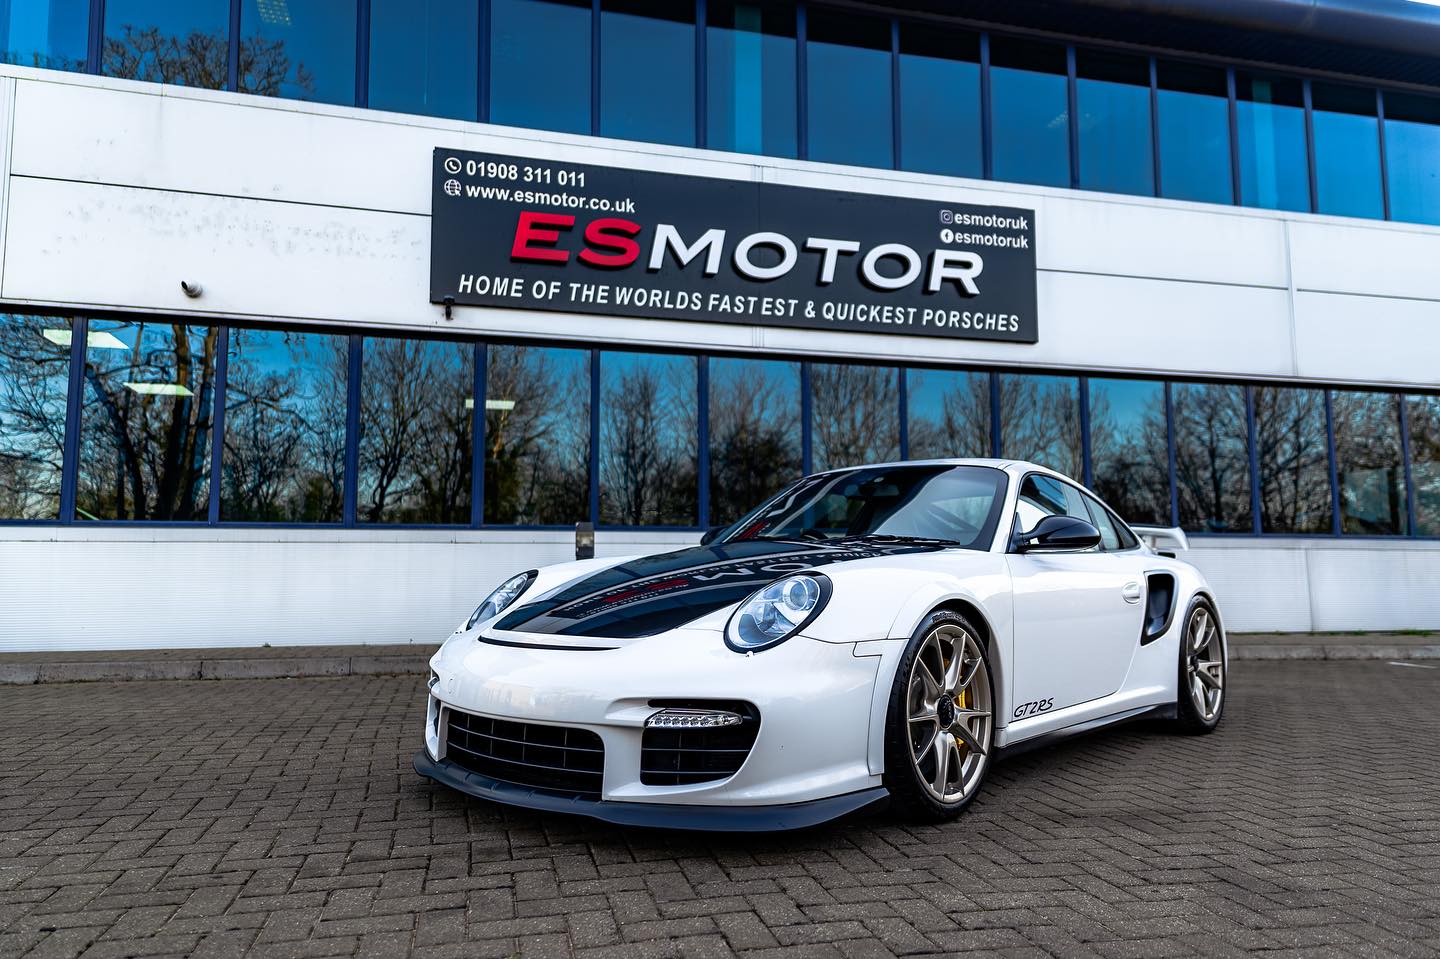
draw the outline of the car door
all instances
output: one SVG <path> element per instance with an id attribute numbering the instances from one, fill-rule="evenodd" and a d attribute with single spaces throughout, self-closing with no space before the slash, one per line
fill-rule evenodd
<path id="1" fill-rule="evenodd" d="M 1118 690 L 1129 668 L 1141 629 L 1143 580 L 1118 554 L 1098 547 L 1080 552 L 1006 554 L 1012 582 L 1015 641 L 1012 718 L 1022 718 L 1102 698 Z M 1021 482 L 1014 520 L 1018 532 L 1028 532 L 1047 515 L 1067 515 L 1094 522 L 1084 495 L 1075 486 L 1042 474 L 1030 474 Z"/>

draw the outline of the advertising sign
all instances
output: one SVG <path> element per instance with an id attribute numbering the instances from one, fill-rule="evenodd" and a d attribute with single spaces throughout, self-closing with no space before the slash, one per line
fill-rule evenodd
<path id="1" fill-rule="evenodd" d="M 1037 342 L 1034 213 L 1030 210 L 886 196 L 439 149 L 434 154 L 432 215 L 431 302 L 439 303 L 849 331 L 1030 342 Z"/>

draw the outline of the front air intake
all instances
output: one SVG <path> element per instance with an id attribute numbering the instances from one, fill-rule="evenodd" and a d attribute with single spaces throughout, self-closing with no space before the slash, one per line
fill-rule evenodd
<path id="1" fill-rule="evenodd" d="M 641 780 L 643 785 L 660 786 L 690 785 L 719 781 L 734 775 L 742 766 L 754 745 L 760 726 L 759 712 L 751 703 L 736 701 L 693 701 L 655 700 L 649 704 L 657 709 L 654 724 L 647 724 L 642 737 Z"/>

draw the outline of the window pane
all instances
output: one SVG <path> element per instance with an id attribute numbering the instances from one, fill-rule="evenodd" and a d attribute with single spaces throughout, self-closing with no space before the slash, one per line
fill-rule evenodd
<path id="1" fill-rule="evenodd" d="M 357 517 L 363 523 L 468 524 L 471 518 L 471 482 L 473 441 L 474 349 L 470 344 L 368 337 L 364 340 L 361 392 Z"/>
<path id="2" fill-rule="evenodd" d="M 1163 383 L 1149 381 L 1103 379 L 1090 379 L 1089 385 L 1090 434 L 1094 491 L 1128 523 L 1170 525 L 1169 469 Z"/>
<path id="3" fill-rule="evenodd" d="M 1405 94 L 1386 93 L 1384 100 L 1386 116 L 1385 128 L 1391 213 L 1392 219 L 1440 225 L 1440 166 L 1434 159 L 1440 155 L 1440 100 Z"/>
<path id="4" fill-rule="evenodd" d="M 1241 196 L 1242 205 L 1297 211 L 1310 211 L 1309 186 L 1302 88 L 1298 80 L 1270 78 L 1237 73 L 1236 77 Z"/>
<path id="5" fill-rule="evenodd" d="M 991 455 L 991 415 L 990 374 L 964 371 L 911 369 L 907 372 L 908 454 L 912 459 L 961 457 L 987 457 Z"/>
<path id="6" fill-rule="evenodd" d="M 1169 198 L 1218 203 L 1233 203 L 1227 77 L 1223 69 L 1159 61 L 1157 65 L 1157 96 L 1160 158 L 1161 194 Z"/>
<path id="7" fill-rule="evenodd" d="M 786 157 L 796 157 L 797 118 L 795 15 L 793 8 L 771 3 L 750 3 L 714 0 L 707 9 L 707 146 L 713 149 Z"/>
<path id="8" fill-rule="evenodd" d="M 493 123 L 586 134 L 591 133 L 591 5 L 589 0 L 491 0 L 490 27 L 490 118 Z M 537 63 L 544 63 L 544 69 L 534 69 Z"/>
<path id="9" fill-rule="evenodd" d="M 1069 126 L 1066 55 L 1063 47 L 1001 37 L 991 38 L 991 85 L 993 140 L 993 170 L 996 180 L 1061 186 L 1070 186 L 1069 147 Z"/>
<path id="10" fill-rule="evenodd" d="M 1248 451 L 1248 436 L 1244 388 L 1239 386 L 1174 383 L 1171 389 L 1176 453 L 1176 480 L 1181 528 L 1191 531 L 1249 533 L 1253 532 Z"/>
<path id="11" fill-rule="evenodd" d="M 716 525 L 732 523 L 802 473 L 800 365 L 792 362 L 714 358 L 709 367 L 710 523 Z"/>
<path id="12" fill-rule="evenodd" d="M 222 463 L 221 517 L 222 521 L 332 523 L 342 521 L 347 402 L 348 336 L 273 330 L 231 330 L 229 339 Z"/>
<path id="13" fill-rule="evenodd" d="M 87 340 L 76 514 L 78 519 L 203 521 L 207 519 L 212 441 L 213 389 L 218 331 L 213 327 L 168 322 L 93 320 Z"/>
<path id="14" fill-rule="evenodd" d="M 1415 534 L 1426 536 L 1440 536 L 1440 396 L 1412 396 L 1407 398 L 1411 463 L 1411 478 L 1414 485 L 1414 498 L 1416 522 Z"/>
<path id="15" fill-rule="evenodd" d="M 170 0 L 107 0 L 105 5 L 102 73 L 112 76 L 213 89 L 224 88 L 227 77 L 229 17 L 229 0 L 192 0 L 178 4 Z M 274 67 L 276 57 L 272 54 L 264 59 Z"/>
<path id="16" fill-rule="evenodd" d="M 1328 533 L 1332 531 L 1332 509 L 1323 390 L 1258 387 L 1254 392 L 1260 487 L 1262 531 L 1280 533 Z"/>
<path id="17" fill-rule="evenodd" d="M 902 23 L 900 41 L 901 165 L 903 169 L 979 178 L 983 175 L 980 90 L 979 39 L 977 34 L 946 31 L 929 24 Z"/>
<path id="18" fill-rule="evenodd" d="M 1154 195 L 1154 161 L 1151 128 L 1149 63 L 1148 59 L 1078 50 L 1077 55 L 1077 97 L 1080 185 L 1085 188 L 1111 192 Z"/>
<path id="19" fill-rule="evenodd" d="M 1008 458 L 1034 462 L 1079 480 L 1083 472 L 1083 459 L 1079 407 L 1078 380 L 1067 377 L 1037 376 L 1022 374 L 1001 374 L 1000 387 L 1002 455 Z"/>
<path id="20" fill-rule="evenodd" d="M 0 519 L 51 519 L 58 518 L 69 371 L 72 320 L 65 318 L 0 313 Z"/>
<path id="21" fill-rule="evenodd" d="M 602 524 L 632 526 L 695 526 L 698 521 L 698 463 L 697 362 L 694 357 L 611 352 L 601 356 L 600 479 L 600 520 Z"/>
<path id="22" fill-rule="evenodd" d="M 679 4 L 645 0 L 601 0 L 601 32 L 600 131 L 603 136 L 689 146 L 695 143 L 695 29 L 693 4 Z"/>
<path id="23" fill-rule="evenodd" d="M 372 108 L 463 119 L 476 119 L 478 7 L 474 2 L 456 3 L 451 0 L 371 0 L 368 106 Z"/>
<path id="24" fill-rule="evenodd" d="M 240 92 L 327 103 L 350 104 L 355 103 L 356 69 L 356 3 L 345 0 L 306 3 L 295 0 L 242 0 L 239 83 Z"/>
<path id="25" fill-rule="evenodd" d="M 812 470 L 818 472 L 832 469 L 893 461 L 899 458 L 899 420 L 897 370 L 892 368 L 833 364 L 814 364 L 811 368 L 812 414 Z"/>
<path id="26" fill-rule="evenodd" d="M 1312 95 L 1318 212 L 1355 217 L 1384 218 L 1381 184 L 1378 123 L 1375 90 L 1312 83 Z"/>
<path id="27" fill-rule="evenodd" d="M 494 345 L 487 349 L 484 520 L 488 524 L 572 525 L 589 519 L 590 427 L 590 353 L 583 350 Z"/>
<path id="28" fill-rule="evenodd" d="M 1332 396 L 1342 533 L 1375 535 L 1397 535 L 1407 532 L 1402 448 L 1399 432 L 1398 396 L 1394 394 L 1336 391 Z"/>
<path id="29" fill-rule="evenodd" d="M 830 162 L 889 168 L 893 163 L 893 146 L 890 23 L 885 20 L 849 14 L 829 14 L 811 10 L 807 23 L 808 159 Z"/>
<path id="30" fill-rule="evenodd" d="M 7 63 L 61 70 L 82 71 L 86 68 L 90 0 L 0 0 L 0 57 Z"/>

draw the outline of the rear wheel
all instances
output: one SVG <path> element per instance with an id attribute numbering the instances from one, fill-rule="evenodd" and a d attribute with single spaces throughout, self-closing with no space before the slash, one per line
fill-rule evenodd
<path id="1" fill-rule="evenodd" d="M 894 677 L 887 716 L 885 782 L 895 809 L 904 817 L 938 822 L 955 817 L 975 797 L 985 776 L 993 750 L 994 729 L 993 690 L 987 650 L 980 633 L 962 614 L 944 610 L 933 613 L 920 625 L 903 654 Z"/>
<path id="2" fill-rule="evenodd" d="M 1227 673 L 1225 639 L 1217 616 L 1207 600 L 1198 597 L 1191 602 L 1180 638 L 1177 708 L 1177 723 L 1180 731 L 1191 734 L 1204 734 L 1213 731 L 1219 723 L 1224 707 Z"/>

